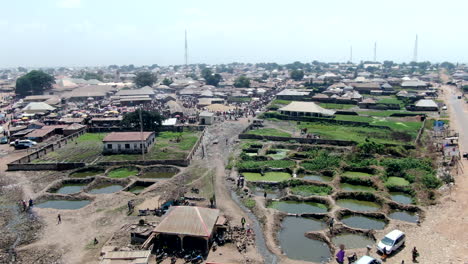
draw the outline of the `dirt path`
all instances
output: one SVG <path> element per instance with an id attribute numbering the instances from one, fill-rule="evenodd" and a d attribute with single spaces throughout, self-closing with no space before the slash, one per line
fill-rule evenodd
<path id="1" fill-rule="evenodd" d="M 464 173 L 460 174 L 455 177 L 455 185 L 451 192 L 447 192 L 441 199 L 440 203 L 427 209 L 426 220 L 418 227 L 404 228 L 408 235 L 406 248 L 388 263 L 400 263 L 404 259 L 406 263 L 411 263 L 411 251 L 413 246 L 417 247 L 420 254 L 419 263 L 437 263 L 464 264 L 468 263 L 468 259 L 465 254 L 468 250 L 467 236 L 468 224 L 468 186 L 468 161 L 462 160 Z M 462 152 L 467 151 L 468 145 L 468 109 L 462 100 L 456 99 L 456 96 L 459 92 L 448 86 L 444 86 L 444 99 L 449 108 L 451 127 L 460 133 L 460 147 Z"/>

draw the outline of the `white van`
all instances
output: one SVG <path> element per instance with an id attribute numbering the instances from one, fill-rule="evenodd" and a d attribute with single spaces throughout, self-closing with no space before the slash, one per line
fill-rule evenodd
<path id="1" fill-rule="evenodd" d="M 372 257 L 368 256 L 364 256 L 362 257 L 356 262 L 354 263 L 357 264 L 380 264 L 382 263 L 378 260 Z"/>
<path id="2" fill-rule="evenodd" d="M 378 242 L 377 246 L 377 250 L 388 255 L 389 255 L 394 252 L 403 245 L 404 245 L 405 241 L 405 235 L 402 231 L 398 230 L 393 230 L 385 236 L 382 240 Z"/>

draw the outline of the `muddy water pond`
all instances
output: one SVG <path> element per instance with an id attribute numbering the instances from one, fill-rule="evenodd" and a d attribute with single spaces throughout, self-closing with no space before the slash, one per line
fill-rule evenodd
<path id="1" fill-rule="evenodd" d="M 92 201 L 86 200 L 51 200 L 40 203 L 39 203 L 35 206 L 39 208 L 44 208 L 61 209 L 65 209 L 72 210 L 79 209 L 89 204 Z"/>
<path id="2" fill-rule="evenodd" d="M 332 241 L 337 247 L 342 244 L 346 246 L 344 247 L 348 249 L 353 249 L 364 248 L 368 245 L 372 245 L 376 242 L 374 240 L 366 236 L 358 234 L 355 234 L 345 233 L 332 238 Z"/>
<path id="3" fill-rule="evenodd" d="M 273 199 L 277 199 L 279 196 L 279 190 L 277 189 L 265 189 L 258 187 L 256 187 L 254 191 L 254 195 L 263 197 L 266 190 L 267 196 L 267 198 Z"/>
<path id="4" fill-rule="evenodd" d="M 407 194 L 400 192 L 390 192 L 391 199 L 396 202 L 403 204 L 412 204 L 413 202 L 413 200 L 411 196 Z"/>
<path id="5" fill-rule="evenodd" d="M 124 188 L 120 185 L 114 184 L 109 184 L 105 185 L 102 185 L 92 189 L 88 191 L 88 193 L 93 194 L 105 194 L 114 193 L 123 189 Z"/>
<path id="6" fill-rule="evenodd" d="M 85 170 L 80 170 L 75 172 L 71 174 L 70 173 L 70 177 L 77 178 L 84 178 L 90 176 L 94 176 L 100 174 L 104 174 L 104 170 L 102 169 L 83 169 Z"/>
<path id="7" fill-rule="evenodd" d="M 308 218 L 294 217 L 286 217 L 281 224 L 282 228 L 279 234 L 279 239 L 281 247 L 284 252 L 289 258 L 299 260 L 310 261 L 320 263 L 323 261 L 327 261 L 331 256 L 330 250 L 326 243 L 305 237 L 305 233 L 311 231 L 316 231 L 324 229 L 325 225 L 323 221 Z"/>
<path id="8" fill-rule="evenodd" d="M 303 179 L 309 180 L 313 180 L 323 182 L 328 182 L 332 181 L 333 178 L 328 176 L 315 175 L 305 174 L 300 174 L 297 176 Z"/>
<path id="9" fill-rule="evenodd" d="M 141 186 L 138 185 L 134 186 L 128 189 L 127 191 L 132 193 L 134 194 L 138 194 L 142 192 L 147 186 Z"/>
<path id="10" fill-rule="evenodd" d="M 337 205 L 343 208 L 345 208 L 356 211 L 376 211 L 380 209 L 382 207 L 378 204 L 373 202 L 350 199 L 340 199 L 336 201 Z"/>
<path id="11" fill-rule="evenodd" d="M 269 207 L 274 208 L 274 209 L 288 213 L 296 214 L 311 213 L 325 213 L 328 211 L 328 207 L 325 204 L 310 202 L 288 201 L 273 201 Z"/>
<path id="12" fill-rule="evenodd" d="M 358 215 L 349 215 L 340 220 L 342 221 L 341 222 L 350 227 L 364 229 L 372 229 L 377 230 L 384 229 L 385 225 L 386 225 L 385 221 L 378 219 L 370 217 Z"/>
<path id="13" fill-rule="evenodd" d="M 61 187 L 52 193 L 64 194 L 68 194 L 77 193 L 81 191 L 87 184 L 73 183 L 74 184 L 71 183 L 67 184 L 63 184 L 62 187 Z"/>
<path id="14" fill-rule="evenodd" d="M 375 188 L 371 187 L 372 186 L 356 185 L 345 183 L 341 183 L 340 186 L 340 188 L 346 191 L 363 191 L 370 192 L 375 191 Z"/>
<path id="15" fill-rule="evenodd" d="M 396 211 L 391 212 L 388 216 L 393 219 L 404 221 L 406 222 L 417 223 L 419 217 L 418 216 L 416 213 L 405 211 L 396 210 Z"/>

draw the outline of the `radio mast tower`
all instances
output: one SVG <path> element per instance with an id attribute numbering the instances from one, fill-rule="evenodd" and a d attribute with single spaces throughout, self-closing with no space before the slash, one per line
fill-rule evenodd
<path id="1" fill-rule="evenodd" d="M 417 62 L 418 56 L 418 35 L 416 34 L 414 49 L 413 57 L 413 61 L 416 62 Z"/>
<path id="2" fill-rule="evenodd" d="M 187 30 L 185 30 L 185 64 L 187 67 L 188 63 L 188 51 L 187 36 Z"/>
<path id="3" fill-rule="evenodd" d="M 349 60 L 352 64 L 353 58 L 353 49 L 351 44 L 350 49 L 350 58 Z"/>
<path id="4" fill-rule="evenodd" d="M 374 56 L 373 61 L 376 62 L 377 62 L 377 42 L 375 42 L 374 45 Z"/>

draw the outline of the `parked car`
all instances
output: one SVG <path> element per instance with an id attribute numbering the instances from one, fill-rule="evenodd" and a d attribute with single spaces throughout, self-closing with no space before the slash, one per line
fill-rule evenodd
<path id="1" fill-rule="evenodd" d="M 30 148 L 36 145 L 37 143 L 37 142 L 30 140 L 15 140 L 15 141 L 10 143 L 10 145 L 14 147 L 16 149 L 25 149 Z"/>
<path id="2" fill-rule="evenodd" d="M 7 144 L 8 142 L 8 137 L 6 136 L 4 136 L 0 138 L 0 144 Z"/>
<path id="3" fill-rule="evenodd" d="M 389 233 L 381 240 L 378 242 L 377 246 L 377 250 L 388 255 L 389 255 L 394 252 L 403 245 L 404 245 L 405 241 L 405 235 L 402 231 L 398 230 L 394 230 Z"/>
<path id="4" fill-rule="evenodd" d="M 356 260 L 358 261 L 354 263 L 356 264 L 381 264 L 381 261 L 378 260 L 372 257 L 368 256 L 364 256 L 362 257 L 358 260 Z"/>

